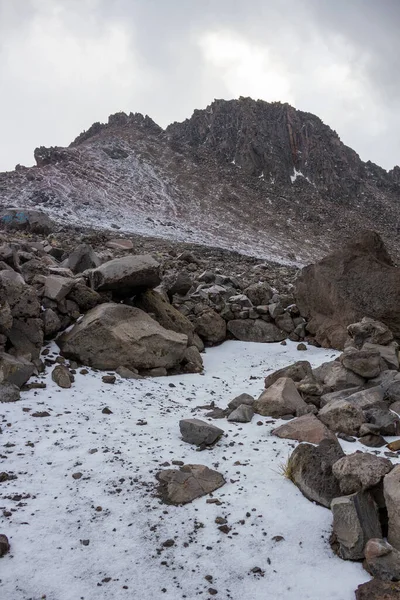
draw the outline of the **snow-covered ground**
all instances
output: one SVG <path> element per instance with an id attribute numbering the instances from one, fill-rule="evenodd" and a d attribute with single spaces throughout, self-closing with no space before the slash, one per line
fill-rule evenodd
<path id="1" fill-rule="evenodd" d="M 127 381 L 118 378 L 115 385 L 102 384 L 101 373 L 78 374 L 71 390 L 59 389 L 46 374 L 47 389 L 25 392 L 20 402 L 0 405 L 1 471 L 14 472 L 17 478 L 0 484 L 0 514 L 9 511 L 13 516 L 1 517 L 0 533 L 8 535 L 12 551 L 0 561 L 0 600 L 120 600 L 172 600 L 216 597 L 223 600 L 353 600 L 355 587 L 369 579 L 361 564 L 343 561 L 333 555 L 328 542 L 331 524 L 331 512 L 306 500 L 294 485 L 279 472 L 296 443 L 271 436 L 271 430 L 281 422 L 255 415 L 251 424 L 232 424 L 224 420 L 213 421 L 227 433 L 214 448 L 200 452 L 180 439 L 179 419 L 196 416 L 202 418 L 205 410 L 197 407 L 211 403 L 224 407 L 235 396 L 245 391 L 256 396 L 261 392 L 265 375 L 294 361 L 307 359 L 315 366 L 335 356 L 335 352 L 309 347 L 308 352 L 298 352 L 295 344 L 255 344 L 230 341 L 205 353 L 205 374 Z M 222 472 L 228 483 L 213 494 L 221 503 L 207 504 L 207 496 L 179 508 L 162 504 L 156 495 L 156 472 L 173 460 L 203 464 Z M 215 518 L 225 518 L 231 530 L 227 535 L 219 530 Z M 52 416 L 39 418 L 31 416 L 36 411 L 47 411 Z M 346 444 L 346 451 L 354 451 L 356 444 Z M 174 546 L 164 547 L 165 540 L 174 540 Z M 71 476 L 79 471 L 83 476 L 78 480 Z M 106 406 L 113 414 L 101 413 Z"/>

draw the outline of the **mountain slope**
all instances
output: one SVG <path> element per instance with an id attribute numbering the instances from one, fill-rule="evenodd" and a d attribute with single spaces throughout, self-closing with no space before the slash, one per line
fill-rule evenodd
<path id="1" fill-rule="evenodd" d="M 93 227 L 118 227 L 122 230 L 208 244 L 266 257 L 305 261 L 321 255 L 337 240 L 365 228 L 378 229 L 396 254 L 400 248 L 397 241 L 398 203 L 400 196 L 400 171 L 398 167 L 388 173 L 376 165 L 362 162 L 354 151 L 342 144 L 338 136 L 316 116 L 296 110 L 287 104 L 271 103 L 241 98 L 233 101 L 216 100 L 204 110 L 196 110 L 191 118 L 171 125 L 164 131 L 149 118 L 141 115 L 120 113 L 110 116 L 107 124 L 96 124 L 76 138 L 69 148 L 39 148 L 34 151 L 37 166 L 29 169 L 18 166 L 14 172 L 0 174 L 0 201 L 3 206 L 40 207 L 61 222 Z"/>

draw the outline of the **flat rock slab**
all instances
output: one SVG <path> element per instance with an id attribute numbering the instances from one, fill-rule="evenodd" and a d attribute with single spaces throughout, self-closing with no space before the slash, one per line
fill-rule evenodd
<path id="1" fill-rule="evenodd" d="M 296 418 L 273 430 L 272 434 L 281 438 L 297 440 L 301 442 L 308 442 L 314 444 L 319 444 L 324 439 L 335 439 L 334 435 L 318 418 L 311 414 L 307 414 L 300 417 Z"/>
<path id="2" fill-rule="evenodd" d="M 186 504 L 200 497 L 212 492 L 221 487 L 225 484 L 225 480 L 222 474 L 203 465 L 189 465 L 182 466 L 179 470 L 171 469 L 160 471 L 156 476 L 160 483 L 159 494 L 166 503 L 175 505 Z"/>
<path id="3" fill-rule="evenodd" d="M 356 600 L 398 600 L 400 597 L 400 583 L 390 582 L 385 582 L 378 579 L 374 579 L 359 586 L 355 592 Z"/>
<path id="4" fill-rule="evenodd" d="M 224 432 L 223 430 L 213 425 L 199 419 L 184 419 L 180 421 L 179 425 L 182 437 L 185 442 L 197 445 L 210 445 L 217 441 L 218 439 Z"/>

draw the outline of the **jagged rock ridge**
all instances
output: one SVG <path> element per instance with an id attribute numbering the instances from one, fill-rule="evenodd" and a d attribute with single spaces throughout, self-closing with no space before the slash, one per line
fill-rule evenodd
<path id="1" fill-rule="evenodd" d="M 12 172 L 0 174 L 0 201 L 3 206 L 41 208 L 59 221 L 80 226 L 115 227 L 125 230 L 234 249 L 250 254 L 305 262 L 323 254 L 336 242 L 366 228 L 373 228 L 379 231 L 393 252 L 397 255 L 398 202 L 400 195 L 400 169 L 396 166 L 390 173 L 370 162 L 364 163 L 355 152 L 343 144 L 336 133 L 314 115 L 298 111 L 287 104 L 263 102 L 241 97 L 231 101 L 217 100 L 204 110 L 196 110 L 191 118 L 162 129 L 148 115 L 119 113 L 110 116 L 107 124 L 96 123 L 76 138 L 69 148 L 36 148 L 35 155 L 37 166 L 29 169 L 19 166 Z"/>

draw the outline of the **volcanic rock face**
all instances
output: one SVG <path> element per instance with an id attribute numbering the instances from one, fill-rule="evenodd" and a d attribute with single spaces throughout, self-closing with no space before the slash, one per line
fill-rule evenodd
<path id="1" fill-rule="evenodd" d="M 138 114 L 119 113 L 110 117 L 106 125 L 96 123 L 74 141 L 69 148 L 38 148 L 35 152 L 37 167 L 0 174 L 0 203 L 9 206 L 43 210 L 58 221 L 82 225 L 115 226 L 128 231 L 201 242 L 219 247 L 232 248 L 261 256 L 278 256 L 292 261 L 295 253 L 303 262 L 330 248 L 332 242 L 372 226 L 385 234 L 393 249 L 397 250 L 397 204 L 400 191 L 398 168 L 389 173 L 371 163 L 363 163 L 355 152 L 342 144 L 338 136 L 316 116 L 296 110 L 288 105 L 241 98 L 233 101 L 216 100 L 204 110 L 196 110 L 189 120 L 171 125 L 164 131 L 149 118 Z"/>

